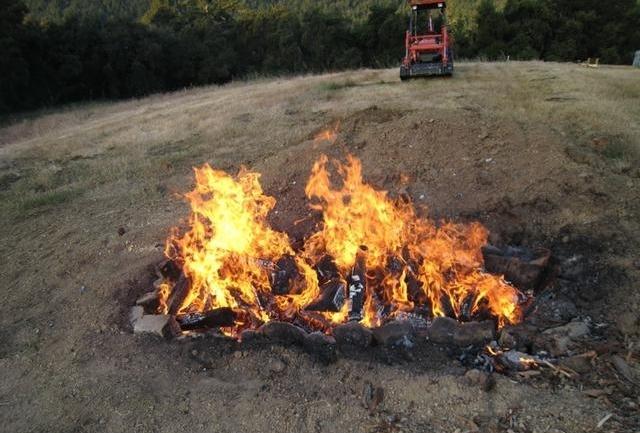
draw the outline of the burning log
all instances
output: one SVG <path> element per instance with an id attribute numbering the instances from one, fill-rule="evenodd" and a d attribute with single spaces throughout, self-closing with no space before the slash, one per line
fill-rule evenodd
<path id="1" fill-rule="evenodd" d="M 408 296 L 410 301 L 414 302 L 415 305 L 422 305 L 428 303 L 429 300 L 427 295 L 423 289 L 420 281 L 418 280 L 413 272 L 408 272 L 406 276 L 406 280 Z"/>
<path id="2" fill-rule="evenodd" d="M 171 315 L 176 315 L 178 311 L 189 291 L 190 286 L 190 282 L 188 278 L 182 273 L 179 278 L 173 287 L 170 295 L 167 302 L 168 313 Z"/>
<path id="3" fill-rule="evenodd" d="M 366 282 L 366 266 L 367 250 L 366 246 L 360 246 L 356 255 L 356 260 L 350 276 L 349 277 L 348 295 L 349 301 L 349 307 L 348 320 L 359 322 L 363 317 L 363 311 L 365 298 Z"/>
<path id="4" fill-rule="evenodd" d="M 182 275 L 181 268 L 174 260 L 167 259 L 160 263 L 156 269 L 156 273 L 158 277 L 167 279 L 175 281 Z"/>
<path id="5" fill-rule="evenodd" d="M 180 326 L 184 330 L 190 330 L 208 328 L 231 326 L 234 325 L 236 319 L 236 315 L 232 309 L 228 307 L 224 307 L 209 311 L 205 313 L 193 313 L 177 316 L 176 319 Z"/>
<path id="6" fill-rule="evenodd" d="M 344 281 L 338 278 L 335 278 L 322 285 L 320 296 L 304 309 L 311 311 L 339 312 L 341 309 L 345 301 L 345 285 Z"/>
<path id="7" fill-rule="evenodd" d="M 551 253 L 548 249 L 540 248 L 534 250 L 530 250 L 519 247 L 507 247 L 503 249 L 488 245 L 482 248 L 485 268 L 488 272 L 504 275 L 506 279 L 522 290 L 533 290 L 537 289 L 541 282 L 550 259 Z"/>
<path id="8" fill-rule="evenodd" d="M 288 295 L 293 287 L 293 282 L 299 275 L 296 263 L 294 257 L 290 255 L 285 255 L 276 261 L 274 270 L 271 275 L 271 284 L 272 290 L 275 295 Z"/>
<path id="9" fill-rule="evenodd" d="M 316 263 L 315 267 L 318 278 L 320 284 L 323 284 L 340 277 L 340 274 L 338 269 L 333 258 L 329 255 L 325 255 Z"/>

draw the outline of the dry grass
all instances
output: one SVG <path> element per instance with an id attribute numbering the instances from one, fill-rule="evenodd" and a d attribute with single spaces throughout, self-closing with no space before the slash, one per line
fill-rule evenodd
<path id="1" fill-rule="evenodd" d="M 595 140 L 605 137 L 606 146 L 597 150 L 622 170 L 631 169 L 638 161 L 640 137 L 640 82 L 637 69 L 616 67 L 584 68 L 577 65 L 533 62 L 513 63 L 460 63 L 456 78 L 445 80 L 423 80 L 400 84 L 395 70 L 373 71 L 369 70 L 283 79 L 262 79 L 250 82 L 239 82 L 220 87 L 206 87 L 117 103 L 88 104 L 38 116 L 31 115 L 0 130 L 0 208 L 5 216 L 20 215 L 24 211 L 68 202 L 88 192 L 101 190 L 111 194 L 147 196 L 153 200 L 158 182 L 175 172 L 185 173 L 188 166 L 210 160 L 221 166 L 231 166 L 257 158 L 305 140 L 311 132 L 336 119 L 375 104 L 391 110 L 428 110 L 432 108 L 475 110 L 491 116 L 509 118 L 523 125 L 538 123 L 569 137 L 577 149 L 591 149 Z M 235 154 L 250 155 L 247 160 L 237 161 Z"/>

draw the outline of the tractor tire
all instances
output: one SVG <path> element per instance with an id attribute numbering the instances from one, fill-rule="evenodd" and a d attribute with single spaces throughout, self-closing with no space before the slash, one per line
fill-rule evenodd
<path id="1" fill-rule="evenodd" d="M 405 67 L 401 66 L 400 69 L 400 80 L 403 81 L 404 81 L 410 78 L 409 72 Z"/>

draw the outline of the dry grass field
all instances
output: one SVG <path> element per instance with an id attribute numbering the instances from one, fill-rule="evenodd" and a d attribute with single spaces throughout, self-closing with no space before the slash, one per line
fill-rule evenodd
<path id="1" fill-rule="evenodd" d="M 367 359 L 342 359 L 330 366 L 321 365 L 294 349 L 275 347 L 255 354 L 220 350 L 210 343 L 166 342 L 133 335 L 125 318 L 137 283 L 146 279 L 149 266 L 160 259 L 167 231 L 188 213 L 180 194 L 192 188 L 192 167 L 204 163 L 233 172 L 244 164 L 262 173 L 265 191 L 279 200 L 271 221 L 276 228 L 296 232 L 293 221 L 307 214 L 303 190 L 312 163 L 322 152 L 339 158 L 349 151 L 362 159 L 366 180 L 381 188 L 397 193 L 401 174 L 410 177 L 408 192 L 417 203 L 426 205 L 434 218 L 481 221 L 492 231 L 492 241 L 547 247 L 560 259 L 575 258 L 582 266 L 571 293 L 582 315 L 616 333 L 630 348 L 639 345 L 640 271 L 640 71 L 625 67 L 584 68 L 578 65 L 533 62 L 461 63 L 453 78 L 399 82 L 396 70 L 367 70 L 300 77 L 263 79 L 188 90 L 124 102 L 87 104 L 7 119 L 0 129 L 0 244 L 2 295 L 0 306 L 0 431 L 15 432 L 304 432 L 422 432 L 507 431 L 532 433 L 592 431 L 606 414 L 613 413 L 602 431 L 632 431 L 628 417 L 640 407 L 637 394 L 628 396 L 629 407 L 618 407 L 605 398 L 589 398 L 580 384 L 565 380 L 540 384 L 500 377 L 491 394 L 463 384 L 460 367 L 442 355 L 431 365 L 387 364 Z M 372 414 L 361 403 L 362 385 L 368 381 L 386 390 L 382 409 Z M 337 128 L 338 138 L 334 144 L 312 140 L 325 128 Z"/>

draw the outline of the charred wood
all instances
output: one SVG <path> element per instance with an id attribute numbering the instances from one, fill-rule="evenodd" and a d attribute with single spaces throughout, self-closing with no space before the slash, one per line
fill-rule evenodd
<path id="1" fill-rule="evenodd" d="M 324 255 L 318 262 L 315 267 L 318 276 L 319 284 L 323 284 L 340 277 L 339 271 L 332 257 L 328 255 Z"/>
<path id="2" fill-rule="evenodd" d="M 299 274 L 297 266 L 294 257 L 290 255 L 285 255 L 276 261 L 274 268 L 271 275 L 271 284 L 272 290 L 275 295 L 286 295 L 290 293 L 294 285 L 294 281 L 298 278 Z"/>
<path id="3" fill-rule="evenodd" d="M 487 244 L 482 250 L 485 269 L 491 273 L 504 275 L 506 279 L 522 290 L 533 290 L 537 289 L 542 281 L 550 259 L 551 253 L 548 249 L 540 248 L 532 250 L 520 247 L 508 247 L 501 249 Z"/>
<path id="4" fill-rule="evenodd" d="M 349 321 L 358 321 L 362 320 L 365 297 L 366 283 L 366 266 L 367 250 L 365 246 L 361 246 L 356 255 L 356 260 L 348 282 L 348 295 L 350 306 L 348 316 Z"/>
<path id="5" fill-rule="evenodd" d="M 336 278 L 327 282 L 321 286 L 321 292 L 320 296 L 304 309 L 311 311 L 316 311 L 339 312 L 341 309 L 345 301 L 345 294 L 346 288 L 343 280 Z"/>
<path id="6" fill-rule="evenodd" d="M 193 313 L 177 316 L 176 319 L 180 326 L 184 330 L 190 330 L 208 328 L 231 326 L 235 323 L 236 316 L 233 310 L 227 307 L 223 307 L 203 313 Z"/>
<path id="7" fill-rule="evenodd" d="M 168 313 L 171 315 L 176 315 L 178 311 L 189 291 L 190 285 L 190 280 L 182 273 L 173 287 L 170 295 L 167 302 Z"/>
<path id="8" fill-rule="evenodd" d="M 163 261 L 158 265 L 156 273 L 158 277 L 162 277 L 169 280 L 174 281 L 178 280 L 182 274 L 180 265 L 173 260 L 168 259 Z"/>

